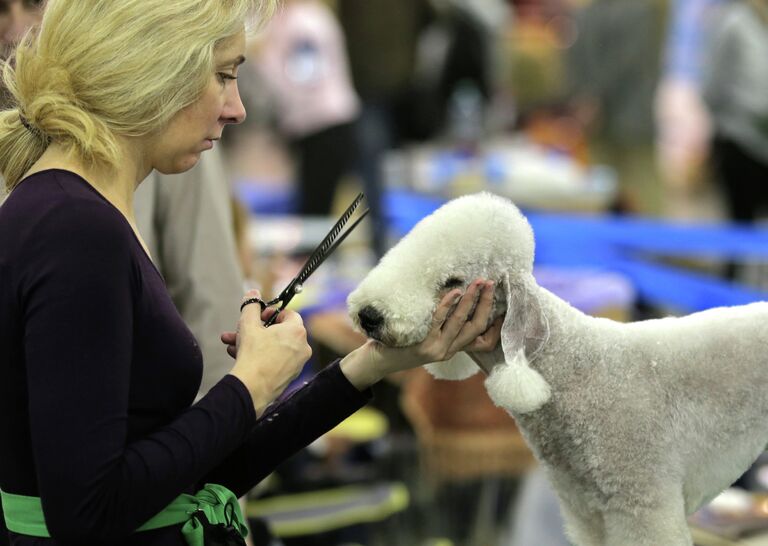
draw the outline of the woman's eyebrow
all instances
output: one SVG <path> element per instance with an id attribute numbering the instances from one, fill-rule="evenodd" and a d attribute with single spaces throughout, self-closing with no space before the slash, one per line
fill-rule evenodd
<path id="1" fill-rule="evenodd" d="M 236 67 L 244 63 L 246 59 L 243 55 L 238 55 L 237 57 L 232 60 L 226 61 L 219 63 L 219 66 L 234 67 Z"/>

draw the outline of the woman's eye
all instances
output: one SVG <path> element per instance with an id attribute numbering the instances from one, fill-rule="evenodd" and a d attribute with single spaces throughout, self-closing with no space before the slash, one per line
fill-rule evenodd
<path id="1" fill-rule="evenodd" d="M 237 76 L 232 75 L 227 73 L 219 72 L 217 75 L 219 79 L 222 84 L 226 83 L 229 80 L 237 80 Z"/>
<path id="2" fill-rule="evenodd" d="M 458 287 L 463 287 L 464 283 L 463 279 L 456 277 L 451 277 L 442 283 L 442 287 L 445 289 L 450 289 Z"/>

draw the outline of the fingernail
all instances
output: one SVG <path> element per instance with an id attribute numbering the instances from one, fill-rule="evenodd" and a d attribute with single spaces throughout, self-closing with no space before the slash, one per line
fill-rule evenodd
<path id="1" fill-rule="evenodd" d="M 455 294 L 452 300 L 452 303 L 455 304 L 461 299 L 461 295 L 462 294 L 459 293 Z"/>

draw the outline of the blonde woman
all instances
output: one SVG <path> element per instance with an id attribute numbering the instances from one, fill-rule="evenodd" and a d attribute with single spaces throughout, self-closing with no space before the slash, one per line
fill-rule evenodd
<path id="1" fill-rule="evenodd" d="M 0 209 L 0 481 L 6 523 L 14 545 L 126 545 L 241 544 L 244 525 L 235 499 L 268 474 L 277 463 L 339 422 L 367 401 L 370 386 L 387 374 L 449 357 L 461 349 L 484 350 L 496 345 L 498 326 L 486 330 L 494 288 L 480 279 L 462 295 L 454 289 L 436 304 L 434 328 L 420 346 L 393 349 L 370 342 L 329 367 L 285 401 L 274 402 L 311 354 L 300 316 L 284 311 L 274 326 L 263 327 L 271 311 L 245 305 L 236 331 L 221 336 L 236 361 L 231 372 L 194 405 L 202 368 L 199 347 L 176 311 L 136 229 L 132 201 L 135 188 L 152 170 L 176 174 L 194 166 L 203 152 L 213 147 L 227 124 L 242 122 L 245 116 L 235 80 L 245 47 L 244 25 L 250 13 L 271 11 L 270 3 L 251 0 L 49 0 L 39 32 L 26 37 L 18 49 L 14 68 L 6 65 L 3 78 L 13 97 L 13 107 L 0 113 L 0 168 L 9 196 Z"/>

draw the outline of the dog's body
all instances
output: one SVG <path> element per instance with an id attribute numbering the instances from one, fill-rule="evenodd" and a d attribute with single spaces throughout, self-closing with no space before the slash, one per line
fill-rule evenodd
<path id="1" fill-rule="evenodd" d="M 687 316 L 627 324 L 586 316 L 532 281 L 533 240 L 528 224 L 512 204 L 484 193 L 453 201 L 423 221 L 393 249 L 350 296 L 349 305 L 354 319 L 363 307 L 376 309 L 384 319 L 372 336 L 393 345 L 410 345 L 424 336 L 441 291 L 460 280 L 465 284 L 479 277 L 498 281 L 496 316 L 505 313 L 501 349 L 494 354 L 472 355 L 490 374 L 485 383 L 492 398 L 514 416 L 533 451 L 542 462 L 560 498 L 568 531 L 577 546 L 690 546 L 692 542 L 685 517 L 737 479 L 768 444 L 768 360 L 762 347 L 768 337 L 768 303 L 710 310 Z M 464 378 L 479 368 L 473 362 L 459 359 L 453 363 L 430 365 L 430 371 L 446 378 Z"/>

